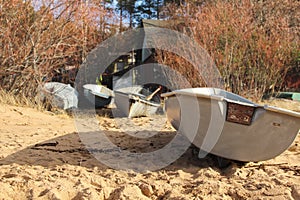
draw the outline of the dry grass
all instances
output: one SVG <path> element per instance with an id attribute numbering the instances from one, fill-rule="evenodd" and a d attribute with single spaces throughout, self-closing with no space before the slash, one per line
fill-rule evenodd
<path id="1" fill-rule="evenodd" d="M 13 93 L 5 91 L 1 89 L 0 90 L 0 104 L 5 104 L 13 106 L 17 106 L 33 108 L 37 109 L 38 111 L 45 112 L 49 114 L 58 116 L 62 118 L 72 118 L 72 115 L 68 114 L 66 111 L 53 107 L 52 107 L 50 111 L 46 108 L 46 106 L 37 98 L 39 97 L 35 97 L 35 99 L 31 99 L 27 97 L 20 95 L 14 95 Z"/>
<path id="2" fill-rule="evenodd" d="M 19 106 L 35 108 L 38 110 L 43 111 L 45 111 L 45 107 L 42 102 L 38 100 L 38 96 L 34 99 L 28 98 L 30 97 L 25 97 L 25 96 L 20 94 L 18 95 L 13 94 L 12 92 L 8 92 L 4 90 L 0 89 L 0 103 L 2 104 L 6 104 L 14 106 Z"/>
<path id="3" fill-rule="evenodd" d="M 18 106 L 24 106 L 35 107 L 36 105 L 33 101 L 23 96 L 17 95 L 17 96 L 12 93 L 13 92 L 8 92 L 0 89 L 0 103 L 2 104 L 6 104 Z"/>

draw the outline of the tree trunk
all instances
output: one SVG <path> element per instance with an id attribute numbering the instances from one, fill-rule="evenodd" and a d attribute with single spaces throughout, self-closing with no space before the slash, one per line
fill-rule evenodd
<path id="1" fill-rule="evenodd" d="M 120 13 L 120 29 L 119 30 L 121 34 L 123 30 L 122 31 L 123 23 L 123 8 L 121 4 Z"/>

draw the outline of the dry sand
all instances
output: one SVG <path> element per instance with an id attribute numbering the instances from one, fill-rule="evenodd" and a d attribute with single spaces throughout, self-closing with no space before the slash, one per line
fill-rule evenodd
<path id="1" fill-rule="evenodd" d="M 198 159 L 195 153 L 196 149 L 192 146 L 178 160 L 167 167 L 153 172 L 139 173 L 127 170 L 114 170 L 100 163 L 87 151 L 76 131 L 74 124 L 74 119 L 64 115 L 57 115 L 28 108 L 0 105 L 0 131 L 1 135 L 0 156 L 0 199 L 145 199 L 300 199 L 300 136 L 298 136 L 293 145 L 281 155 L 274 159 L 263 162 L 245 164 L 233 162 L 226 168 L 220 169 L 214 156 L 210 155 L 203 159 Z M 154 119 L 144 118 L 134 119 L 133 122 L 137 128 L 134 133 L 146 136 L 152 133 L 141 131 L 153 126 L 157 120 L 163 125 L 158 135 L 154 136 L 153 141 L 132 141 L 132 137 L 125 136 L 121 130 L 128 124 L 128 120 L 124 118 L 117 121 L 108 117 L 99 117 L 99 123 L 107 132 L 112 141 L 133 151 L 151 151 L 162 147 L 172 139 L 176 133 L 163 119 Z"/>

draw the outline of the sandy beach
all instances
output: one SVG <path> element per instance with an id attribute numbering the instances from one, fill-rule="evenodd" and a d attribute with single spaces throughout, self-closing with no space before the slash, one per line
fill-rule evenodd
<path id="1" fill-rule="evenodd" d="M 103 164 L 93 157 L 82 142 L 76 130 L 73 118 L 63 114 L 58 115 L 50 112 L 42 112 L 34 109 L 0 104 L 0 131 L 1 135 L 0 146 L 0 199 L 108 199 L 113 200 L 124 199 L 172 199 L 176 200 L 191 199 L 300 199 L 300 134 L 289 149 L 279 156 L 271 160 L 254 163 L 245 163 L 231 162 L 227 168 L 220 168 L 215 156 L 209 155 L 202 159 L 197 158 L 197 149 L 192 146 L 177 160 L 168 166 L 155 171 L 149 171 L 141 173 L 130 170 L 119 170 L 113 169 Z M 103 114 L 103 117 L 97 117 L 99 124 L 113 142 L 133 152 L 153 151 L 163 147 L 177 134 L 164 118 L 153 119 L 145 117 L 129 120 L 123 117 L 117 120 L 110 118 L 108 114 Z M 152 137 L 151 141 L 145 140 L 133 140 L 122 131 L 127 128 L 131 128 L 130 123 L 135 125 L 132 132 L 147 137 L 145 136 L 153 134 L 144 130 L 151 128 L 160 121 L 159 133 Z M 300 111 L 299 103 L 295 103 L 296 110 Z M 280 102 L 280 107 L 284 104 L 290 105 L 290 102 Z"/>

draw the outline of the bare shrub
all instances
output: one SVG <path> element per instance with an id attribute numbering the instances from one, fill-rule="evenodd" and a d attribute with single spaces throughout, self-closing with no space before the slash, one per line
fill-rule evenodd
<path id="1" fill-rule="evenodd" d="M 48 81 L 61 69 L 72 66 L 78 68 L 85 58 L 88 52 L 107 36 L 106 32 L 104 17 L 108 12 L 100 5 L 96 4 L 84 4 L 80 1 L 57 1 L 53 0 L 39 1 L 28 1 L 17 0 L 13 1 L 1 1 L 0 4 L 0 41 L 1 45 L 0 54 L 0 87 L 12 95 L 24 96 L 33 99 L 36 95 L 38 86 Z M 32 3 L 36 3 L 34 8 Z"/>
<path id="2" fill-rule="evenodd" d="M 262 98 L 264 92 L 271 92 L 282 88 L 283 79 L 290 68 L 298 67 L 297 62 L 299 51 L 299 1 L 286 0 L 270 1 L 233 0 L 227 1 L 216 0 L 200 4 L 187 3 L 182 5 L 178 8 L 170 4 L 166 9 L 170 14 L 174 13 L 170 19 L 183 19 L 186 28 L 182 30 L 191 37 L 200 45 L 209 52 L 213 58 L 223 77 L 226 89 L 241 95 L 258 99 Z M 159 62 L 172 66 L 180 71 L 186 71 L 190 66 L 179 59 L 176 55 L 165 54 L 157 56 Z M 187 74 L 194 86 L 203 86 L 202 82 L 192 74 Z"/>

